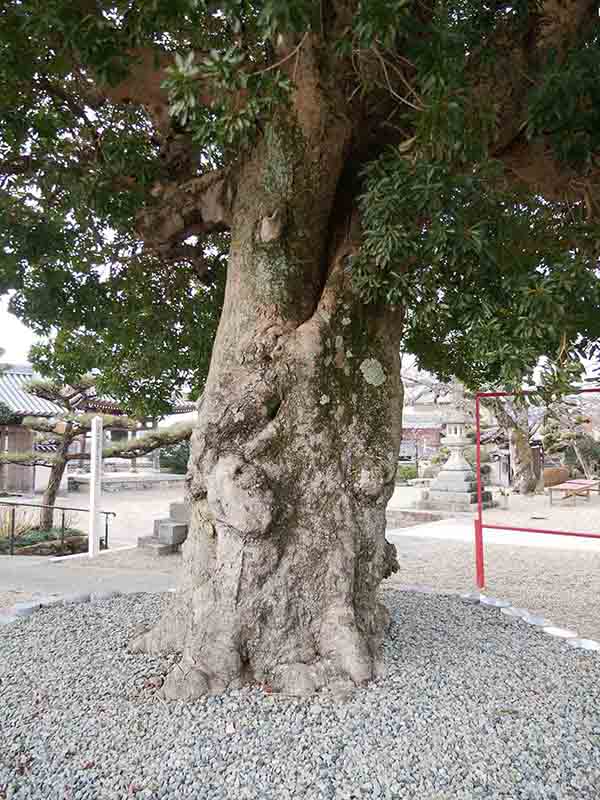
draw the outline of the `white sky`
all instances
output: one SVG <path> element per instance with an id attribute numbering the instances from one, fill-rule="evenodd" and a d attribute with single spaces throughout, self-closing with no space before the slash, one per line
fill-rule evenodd
<path id="1" fill-rule="evenodd" d="M 0 298 L 0 348 L 4 349 L 5 353 L 2 360 L 9 363 L 26 363 L 28 360 L 28 353 L 31 346 L 35 340 L 34 334 L 15 317 L 7 312 L 8 301 L 8 297 L 4 296 Z"/>

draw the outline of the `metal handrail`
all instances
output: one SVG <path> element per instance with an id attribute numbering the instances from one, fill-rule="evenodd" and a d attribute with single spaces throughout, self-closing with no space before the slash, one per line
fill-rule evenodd
<path id="1" fill-rule="evenodd" d="M 64 548 L 65 528 L 65 511 L 73 511 L 90 513 L 89 509 L 30 503 L 18 503 L 0 500 L 0 506 L 6 506 L 11 508 L 11 527 L 9 551 L 10 556 L 14 555 L 15 534 L 16 522 L 16 508 L 25 507 L 40 509 L 48 509 L 57 510 L 62 512 L 61 523 L 61 548 Z M 105 524 L 104 539 L 99 539 L 100 550 L 107 550 L 109 546 L 109 516 L 116 517 L 116 512 L 106 511 L 96 512 L 105 516 Z"/>

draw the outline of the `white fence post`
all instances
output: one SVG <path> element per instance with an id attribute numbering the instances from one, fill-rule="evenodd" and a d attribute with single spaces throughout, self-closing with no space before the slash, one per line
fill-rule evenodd
<path id="1" fill-rule="evenodd" d="M 101 417 L 97 416 L 93 418 L 91 427 L 90 482 L 89 521 L 88 546 L 88 553 L 90 558 L 96 556 L 99 552 L 99 540 L 101 528 L 101 523 L 99 511 L 101 499 L 102 485 L 103 422 Z"/>

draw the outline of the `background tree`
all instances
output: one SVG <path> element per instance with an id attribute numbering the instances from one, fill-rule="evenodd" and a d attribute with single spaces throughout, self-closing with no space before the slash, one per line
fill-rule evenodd
<path id="1" fill-rule="evenodd" d="M 48 380 L 35 380 L 28 384 L 26 391 L 55 403 L 65 411 L 56 419 L 24 417 L 21 424 L 38 434 L 37 442 L 51 442 L 56 449 L 49 453 L 34 450 L 27 453 L 0 453 L 0 464 L 17 464 L 34 467 L 39 466 L 50 468 L 48 482 L 43 494 L 39 525 L 42 530 L 52 529 L 55 502 L 68 461 L 89 459 L 89 454 L 73 450 L 73 445 L 83 436 L 90 432 L 93 417 L 98 415 L 82 413 L 79 409 L 89 394 L 96 391 L 93 377 L 85 376 L 76 383 L 67 386 Z M 153 431 L 130 442 L 122 442 L 103 448 L 103 457 L 135 458 L 153 451 L 165 445 L 171 445 L 191 436 L 191 426 L 180 425 L 158 431 Z M 139 421 L 124 416 L 101 415 L 105 430 L 136 430 L 139 426 Z"/>
<path id="2" fill-rule="evenodd" d="M 441 377 L 455 374 L 470 387 L 496 382 L 519 386 L 543 354 L 562 363 L 594 345 L 600 323 L 596 225 L 598 154 L 598 3 L 582 0 L 505 3 L 330 0 L 251 0 L 121 2 L 117 0 L 8 0 L 2 8 L 0 76 L 6 93 L 1 118 L 0 211 L 2 288 L 14 287 L 21 316 L 59 323 L 64 308 L 71 336 L 103 313 L 98 287 L 114 268 L 139 271 L 137 281 L 182 270 L 194 281 L 212 280 L 205 260 L 215 235 L 230 237 L 227 279 L 222 312 L 192 448 L 189 489 L 194 518 L 186 547 L 187 578 L 170 612 L 135 647 L 180 650 L 184 660 L 164 684 L 166 696 L 188 697 L 248 680 L 270 680 L 278 688 L 307 692 L 324 685 L 357 685 L 377 673 L 387 615 L 376 594 L 381 579 L 397 566 L 384 537 L 386 503 L 392 490 L 401 430 L 400 344 Z"/>
<path id="3" fill-rule="evenodd" d="M 166 447 L 161 450 L 161 465 L 169 472 L 177 474 L 186 474 L 189 462 L 190 450 L 189 441 L 187 440 L 178 443 L 172 446 Z"/>
<path id="4" fill-rule="evenodd" d="M 33 319 L 24 307 L 21 316 L 39 335 L 43 335 L 59 319 L 60 325 L 51 338 L 31 348 L 30 359 L 38 371 L 64 383 L 76 381 L 80 375 L 93 372 L 98 393 L 117 398 L 124 411 L 134 416 L 156 417 L 168 414 L 184 393 L 197 397 L 202 389 L 208 373 L 211 352 L 221 307 L 224 283 L 222 271 L 208 287 L 198 281 L 191 267 L 183 265 L 174 270 L 158 263 L 112 264 L 109 276 L 95 275 L 87 282 L 86 296 L 94 305 L 94 313 L 86 314 L 82 324 L 80 307 L 70 312 L 66 298 L 56 291 L 51 304 L 45 304 L 42 315 Z M 223 258 L 222 249 L 208 256 L 217 267 Z M 12 310 L 19 313 L 23 296 L 16 295 Z M 45 288 L 43 277 L 33 292 L 42 294 Z"/>
<path id="5" fill-rule="evenodd" d="M 574 395 L 553 404 L 548 410 L 548 420 L 544 432 L 543 443 L 545 451 L 549 454 L 561 454 L 567 463 L 571 462 L 577 464 L 587 479 L 592 478 L 597 469 L 600 458 L 600 446 L 594 440 L 589 430 L 589 425 L 594 415 L 598 415 L 598 400 L 592 395 Z"/>
<path id="6" fill-rule="evenodd" d="M 491 398 L 487 400 L 500 426 L 505 432 L 508 440 L 510 459 L 512 483 L 514 489 L 521 494 L 525 495 L 534 493 L 541 481 L 543 487 L 543 475 L 536 475 L 531 440 L 540 429 L 544 422 L 544 411 L 530 404 L 525 396 L 519 395 L 513 398 Z"/>

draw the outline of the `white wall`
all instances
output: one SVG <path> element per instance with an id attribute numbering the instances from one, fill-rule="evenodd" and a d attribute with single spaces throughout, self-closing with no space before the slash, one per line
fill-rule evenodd
<path id="1" fill-rule="evenodd" d="M 34 469 L 34 489 L 35 493 L 43 493 L 45 490 L 48 482 L 50 471 L 49 467 L 36 466 Z M 61 493 L 67 493 L 67 470 L 65 470 L 60 486 L 59 491 Z"/>

